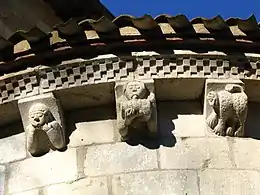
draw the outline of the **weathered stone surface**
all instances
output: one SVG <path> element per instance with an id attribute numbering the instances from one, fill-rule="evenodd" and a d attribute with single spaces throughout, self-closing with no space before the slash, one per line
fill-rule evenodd
<path id="1" fill-rule="evenodd" d="M 179 102 L 175 101 L 177 102 L 159 102 L 157 106 L 158 110 L 158 116 L 159 130 L 161 135 L 166 136 L 172 133 L 176 136 L 179 137 L 200 137 L 205 136 L 205 119 L 202 113 L 202 109 L 201 104 L 199 101 L 185 101 Z"/>
<path id="2" fill-rule="evenodd" d="M 206 138 L 186 138 L 184 139 L 177 139 L 177 141 L 176 145 L 172 148 L 162 147 L 159 149 L 160 159 L 161 168 L 166 169 L 198 169 L 207 167 L 210 159 L 210 155 L 208 145 L 209 143 Z"/>
<path id="3" fill-rule="evenodd" d="M 234 147 L 233 152 L 237 168 L 244 169 L 260 169 L 260 156 L 258 155 L 260 152 L 260 142 L 259 140 L 249 139 L 235 139 L 234 142 Z"/>
<path id="4" fill-rule="evenodd" d="M 98 120 L 100 121 L 87 122 L 83 122 L 75 124 L 76 128 L 76 130 L 71 134 L 70 138 L 69 147 L 76 147 L 85 145 L 89 145 L 98 143 L 102 143 L 113 142 L 114 140 L 114 134 L 116 123 L 115 125 L 116 121 L 114 120 Z"/>
<path id="5" fill-rule="evenodd" d="M 26 132 L 27 148 L 30 153 L 34 156 L 42 155 L 46 153 L 51 149 L 55 150 L 65 148 L 65 126 L 63 117 L 63 113 L 60 106 L 58 101 L 51 92 L 50 94 L 45 94 L 28 98 L 22 99 L 18 101 L 18 104 L 21 115 L 22 121 Z"/>
<path id="6" fill-rule="evenodd" d="M 76 149 L 70 149 L 63 153 L 57 152 L 48 153 L 48 154 L 42 157 L 34 158 L 27 159 L 23 161 L 14 163 L 10 165 L 9 174 L 8 185 L 9 193 L 22 192 L 30 189 L 52 184 L 70 181 L 77 179 L 77 166 L 76 153 Z"/>
<path id="7" fill-rule="evenodd" d="M 223 136 L 227 135 L 228 136 L 232 136 L 241 137 L 245 135 L 244 128 L 245 122 L 247 117 L 248 103 L 248 98 L 244 91 L 244 85 L 242 81 L 238 80 L 225 79 L 221 80 L 213 79 L 208 79 L 206 82 L 205 96 L 204 105 L 204 111 L 206 118 L 206 122 L 208 126 L 212 129 L 215 134 Z"/>
<path id="8" fill-rule="evenodd" d="M 105 81 L 105 83 L 102 83 L 94 84 L 94 78 L 88 78 L 89 74 L 87 73 L 83 73 L 83 75 L 77 75 L 82 78 L 86 78 L 86 80 L 80 82 L 77 78 L 77 82 L 75 82 L 75 85 L 79 87 L 77 87 L 69 88 L 67 87 L 73 86 L 68 84 L 72 80 L 65 82 L 63 86 L 59 86 L 55 84 L 54 85 L 48 86 L 45 87 L 44 91 L 49 91 L 56 90 L 55 92 L 56 97 L 60 100 L 62 107 L 67 110 L 80 109 L 86 107 L 94 106 L 94 107 L 112 104 L 114 103 L 114 84 L 113 82 Z M 91 70 L 92 69 L 93 71 L 93 67 L 89 67 L 89 64 L 87 69 Z M 74 71 L 74 70 L 70 68 L 66 70 L 69 70 Z M 61 79 L 62 80 L 67 77 L 63 77 L 65 78 L 60 78 L 57 80 Z M 80 67 L 78 67 L 79 73 L 80 71 Z M 74 75 L 69 78 L 74 78 Z M 55 83 L 57 81 L 55 77 Z M 63 88 L 68 88 L 68 89 L 63 90 L 65 89 Z M 45 80 L 44 82 L 49 82 Z M 63 89 L 61 90 L 57 90 L 58 89 Z M 94 77 L 97 75 L 93 75 Z M 67 65 L 64 66 L 68 67 Z M 80 84 L 83 83 L 85 84 Z"/>
<path id="9" fill-rule="evenodd" d="M 14 161 L 16 161 L 22 159 L 26 157 L 26 148 L 25 133 L 21 133 L 21 134 L 11 136 L 6 138 L 0 139 L 0 164 L 7 163 Z"/>
<path id="10" fill-rule="evenodd" d="M 41 195 L 39 189 L 33 189 L 35 190 L 31 190 L 19 193 L 11 194 L 14 195 Z"/>
<path id="11" fill-rule="evenodd" d="M 114 195 L 172 195 L 182 195 L 180 194 L 187 195 L 198 195 L 199 191 L 197 183 L 197 175 L 195 171 L 163 171 L 159 172 L 157 171 L 155 172 L 148 172 L 129 174 L 124 175 L 114 176 L 112 182 L 112 190 Z"/>
<path id="12" fill-rule="evenodd" d="M 106 178 L 85 178 L 87 179 L 82 179 L 78 181 L 71 183 L 62 184 L 56 185 L 51 186 L 45 189 L 45 195 L 55 195 L 59 194 L 64 195 L 108 195 L 108 191 L 107 180 Z"/>
<path id="13" fill-rule="evenodd" d="M 120 134 L 122 140 L 126 140 L 137 134 L 136 132 L 144 134 L 149 132 L 153 134 L 157 132 L 157 114 L 156 101 L 154 91 L 154 80 L 132 80 L 127 82 L 118 82 L 115 87 L 116 106 L 117 114 L 117 127 Z"/>
<path id="14" fill-rule="evenodd" d="M 232 144 L 231 141 L 228 141 L 227 138 L 223 138 L 219 137 L 220 138 L 209 138 L 208 141 L 208 145 L 210 153 L 210 157 L 208 163 L 208 167 L 211 168 L 225 169 L 229 168 L 233 168 L 235 165 L 233 158 L 233 155 L 230 153 L 232 152 L 230 148 L 231 148 L 230 144 Z"/>
<path id="15" fill-rule="evenodd" d="M 254 171 L 249 171 L 229 170 L 204 170 L 199 173 L 200 183 L 200 189 L 201 195 L 214 195 L 218 194 L 225 195 L 259 195 L 260 193 L 260 188 L 259 184 L 260 176 L 258 172 Z"/>
<path id="16" fill-rule="evenodd" d="M 5 167 L 4 166 L 0 166 L 0 195 L 3 195 L 5 190 L 5 187 L 4 189 L 5 185 Z"/>
<path id="17" fill-rule="evenodd" d="M 85 162 L 85 174 L 90 176 L 105 175 L 113 174 L 118 173 L 135 171 L 148 170 L 156 169 L 158 165 L 157 164 L 156 150 L 150 150 L 142 146 L 130 146 L 125 143 L 119 143 L 115 144 L 111 144 L 95 146 L 88 147 Z"/>

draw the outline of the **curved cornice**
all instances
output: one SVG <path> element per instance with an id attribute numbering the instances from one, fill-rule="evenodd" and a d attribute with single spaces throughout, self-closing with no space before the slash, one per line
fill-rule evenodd
<path id="1" fill-rule="evenodd" d="M 8 102 L 29 96 L 52 91 L 65 89 L 100 83 L 115 82 L 115 81 L 136 79 L 151 78 L 157 79 L 170 78 L 234 78 L 256 80 L 260 80 L 260 61 L 259 57 L 212 55 L 190 54 L 174 54 L 172 55 L 136 56 L 120 57 L 115 57 L 102 59 L 84 60 L 77 62 L 63 64 L 53 67 L 42 66 L 7 75 L 0 78 L 0 104 Z"/>

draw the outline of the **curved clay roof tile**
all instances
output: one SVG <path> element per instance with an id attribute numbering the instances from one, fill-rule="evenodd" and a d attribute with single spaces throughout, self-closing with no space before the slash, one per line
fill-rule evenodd
<path id="1" fill-rule="evenodd" d="M 178 16 L 167 17 L 167 19 L 169 23 L 173 28 L 180 29 L 188 28 L 192 27 L 191 23 L 190 22 L 186 16 L 184 15 L 176 15 Z"/>
<path id="2" fill-rule="evenodd" d="M 142 30 L 148 30 L 157 28 L 158 26 L 157 22 L 154 20 L 152 16 L 148 15 L 143 15 L 145 16 L 137 18 L 133 17 L 132 19 L 132 23 L 133 21 L 134 26 Z"/>
<path id="3" fill-rule="evenodd" d="M 251 16 L 247 19 L 246 20 L 238 19 L 237 20 L 237 24 L 239 28 L 240 29 L 245 32 L 250 31 L 258 31 L 259 29 L 257 21 L 255 16 L 253 15 Z"/>
<path id="4" fill-rule="evenodd" d="M 104 17 L 102 17 L 98 20 L 86 20 L 84 21 L 88 21 L 91 26 L 92 26 L 95 31 L 102 33 L 106 33 L 114 31 L 119 29 L 111 20 L 106 17 L 102 16 Z"/>
<path id="5" fill-rule="evenodd" d="M 65 23 L 61 24 L 56 26 L 55 29 L 57 29 L 59 32 L 60 33 L 64 35 L 69 36 L 79 33 L 81 31 L 82 31 L 81 27 L 77 24 L 76 20 L 72 19 L 71 19 Z"/>
<path id="6" fill-rule="evenodd" d="M 202 18 L 202 21 L 205 27 L 210 30 L 224 30 L 228 28 L 228 25 L 227 25 L 222 17 L 218 15 L 218 16 L 215 17 L 211 19 L 206 19 Z"/>

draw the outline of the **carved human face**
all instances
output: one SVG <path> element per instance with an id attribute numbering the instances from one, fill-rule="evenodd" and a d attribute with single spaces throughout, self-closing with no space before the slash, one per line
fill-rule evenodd
<path id="1" fill-rule="evenodd" d="M 125 92 L 126 97 L 130 100 L 131 99 L 140 99 L 145 97 L 145 87 L 143 83 L 136 81 L 131 81 L 133 82 L 129 82 L 126 87 Z"/>
<path id="2" fill-rule="evenodd" d="M 29 117 L 31 125 L 35 127 L 40 127 L 44 125 L 44 124 L 48 122 L 48 114 L 49 112 L 46 106 L 42 104 L 37 104 L 32 107 L 31 108 L 29 112 Z"/>

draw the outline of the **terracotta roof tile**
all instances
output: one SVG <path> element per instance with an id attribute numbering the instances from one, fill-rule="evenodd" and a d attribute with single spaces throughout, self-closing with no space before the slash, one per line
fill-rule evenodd
<path id="1" fill-rule="evenodd" d="M 39 26 L 27 26 L 27 30 L 20 30 L 13 33 L 9 28 L 0 22 L 0 61 L 6 58 L 12 60 L 33 54 L 33 53 L 47 49 L 54 51 L 60 51 L 64 48 L 70 48 L 75 44 L 82 44 L 87 46 L 100 45 L 104 45 L 117 42 L 129 43 L 138 41 L 141 42 L 147 41 L 172 40 L 179 41 L 191 39 L 214 41 L 225 39 L 235 41 L 242 41 L 250 43 L 260 40 L 259 26 L 254 15 L 245 20 L 237 18 L 231 18 L 225 21 L 220 15 L 210 19 L 200 17 L 190 20 L 184 15 L 171 16 L 163 14 L 154 18 L 149 15 L 137 18 L 129 15 L 122 15 L 112 20 L 102 16 L 99 20 L 87 19 L 79 21 L 71 19 L 64 23 L 57 24 L 48 32 L 44 26 L 46 23 L 39 21 Z"/>

